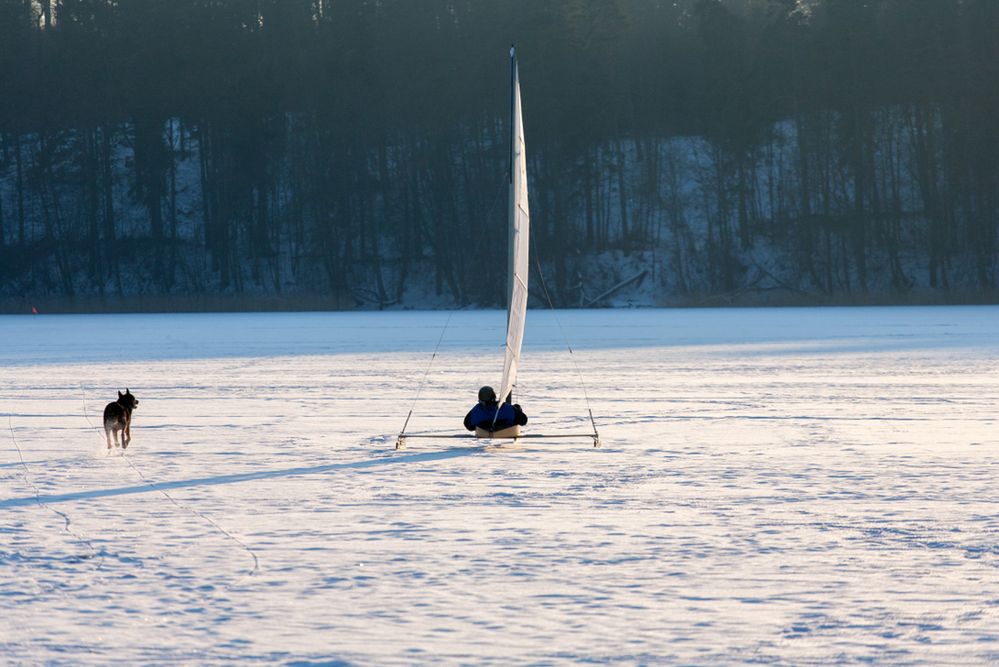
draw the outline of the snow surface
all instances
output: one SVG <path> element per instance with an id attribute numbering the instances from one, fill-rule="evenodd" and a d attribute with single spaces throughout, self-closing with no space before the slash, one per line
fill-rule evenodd
<path id="1" fill-rule="evenodd" d="M 529 312 L 518 398 L 532 418 L 529 432 L 564 433 L 588 429 L 577 363 L 604 442 L 600 450 L 580 441 L 534 441 L 502 448 L 457 440 L 411 440 L 409 450 L 393 451 L 394 441 L 441 339 L 409 429 L 455 433 L 480 384 L 499 382 L 504 314 L 499 312 L 434 312 L 0 317 L 0 400 L 7 443 L 0 449 L 0 662 L 61 664 L 262 662 L 300 665 L 452 663 L 778 663 L 855 662 L 944 664 L 999 662 L 999 501 L 995 490 L 999 449 L 999 307 L 584 311 Z M 140 399 L 127 455 L 106 455 L 98 426 L 103 405 L 127 386 Z"/>

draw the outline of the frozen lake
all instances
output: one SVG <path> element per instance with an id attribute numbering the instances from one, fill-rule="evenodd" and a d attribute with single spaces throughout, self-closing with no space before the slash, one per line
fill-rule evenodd
<path id="1" fill-rule="evenodd" d="M 604 444 L 596 450 L 586 441 L 535 441 L 499 448 L 458 440 L 415 440 L 398 453 L 392 444 L 422 385 L 409 430 L 456 433 L 481 384 L 499 384 L 503 312 L 440 312 L 0 317 L 0 407 L 5 435 L 0 451 L 0 662 L 53 664 L 258 662 L 297 665 L 452 663 L 853 663 L 953 664 L 999 662 L 999 307 L 592 311 L 529 312 L 518 392 L 534 433 L 574 433 L 589 427 L 578 365 Z M 99 425 L 102 406 L 127 386 L 139 399 L 128 453 L 107 455 Z"/>

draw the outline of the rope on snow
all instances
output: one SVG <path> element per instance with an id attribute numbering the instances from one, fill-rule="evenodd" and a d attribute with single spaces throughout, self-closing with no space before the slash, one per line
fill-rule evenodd
<path id="1" fill-rule="evenodd" d="M 226 586 L 230 590 L 237 585 L 244 579 L 254 576 L 259 570 L 259 559 L 255 552 L 243 541 L 227 530 L 210 517 L 199 511 L 179 502 L 165 490 L 147 478 L 137 466 L 129 458 L 124 456 L 123 450 L 123 459 L 145 484 L 162 495 L 178 508 L 202 519 L 212 526 L 219 532 L 237 544 L 249 554 L 253 562 L 252 568 L 236 581 Z M 85 389 L 81 382 L 80 388 L 83 395 L 83 401 L 84 415 L 88 423 L 97 433 L 100 439 L 100 432 L 90 419 L 87 409 Z"/>

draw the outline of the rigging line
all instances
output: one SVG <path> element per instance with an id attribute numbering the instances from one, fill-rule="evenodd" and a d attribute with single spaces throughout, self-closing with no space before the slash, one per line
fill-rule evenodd
<path id="1" fill-rule="evenodd" d="M 594 432 L 594 435 L 598 433 L 591 407 L 585 382 L 582 374 L 574 355 L 574 352 L 559 318 L 551 297 L 544 277 L 544 273 L 536 252 L 534 256 L 540 280 L 546 299 L 568 350 L 571 359 L 577 373 L 584 396 L 587 409 Z"/>
<path id="2" fill-rule="evenodd" d="M 431 367 L 436 357 L 438 351 L 453 315 L 458 308 L 452 308 L 449 313 L 439 339 L 424 374 L 418 387 L 417 393 L 403 426 L 398 436 L 404 436 L 413 412 L 421 394 Z M 486 211 L 484 218 L 489 219 L 498 202 L 506 189 L 506 185 L 497 189 L 496 195 Z"/>
<path id="3" fill-rule="evenodd" d="M 71 528 L 71 521 L 68 515 L 41 500 L 40 490 L 31 478 L 29 469 L 23 457 L 22 451 L 17 441 L 12 424 L 12 417 L 8 414 L 8 425 L 12 442 L 17 452 L 23 471 L 25 482 L 34 490 L 36 501 L 39 506 L 47 509 L 62 518 L 64 522 L 63 529 L 77 541 L 87 546 L 92 551 L 92 557 L 99 557 L 95 571 L 100 570 L 103 566 L 105 558 L 104 549 L 98 550 L 92 542 Z"/>
<path id="4" fill-rule="evenodd" d="M 243 548 L 252 558 L 253 566 L 249 571 L 233 583 L 228 584 L 226 588 L 230 590 L 245 579 L 254 575 L 259 571 L 259 560 L 255 552 L 244 542 L 224 528 L 213 519 L 199 511 L 179 502 L 163 489 L 154 485 L 129 458 L 124 456 L 124 450 L 121 457 L 146 485 L 157 491 L 177 507 L 204 520 L 225 536 Z M 85 418 L 92 428 L 100 435 L 99 429 L 91 422 L 87 409 L 85 389 L 82 382 L 80 386 L 84 401 L 83 405 Z"/>
<path id="5" fill-rule="evenodd" d="M 429 361 L 417 390 L 417 392 L 401 431 L 400 435 L 405 434 L 406 429 L 421 394 L 430 370 L 439 350 L 453 315 L 457 309 L 452 309 L 449 313 L 436 345 L 433 353 Z"/>

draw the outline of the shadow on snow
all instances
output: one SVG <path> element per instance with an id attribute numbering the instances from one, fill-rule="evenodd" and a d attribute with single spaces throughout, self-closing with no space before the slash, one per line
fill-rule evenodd
<path id="1" fill-rule="evenodd" d="M 210 486 L 239 483 L 258 480 L 308 475 L 346 469 L 362 469 L 388 465 L 437 461 L 466 456 L 484 451 L 482 447 L 458 447 L 439 452 L 392 456 L 361 461 L 292 468 L 163 482 L 157 482 L 132 486 L 61 494 L 34 496 L 8 499 L 0 502 L 0 510 L 44 503 L 48 504 L 120 496 L 203 486 Z"/>

